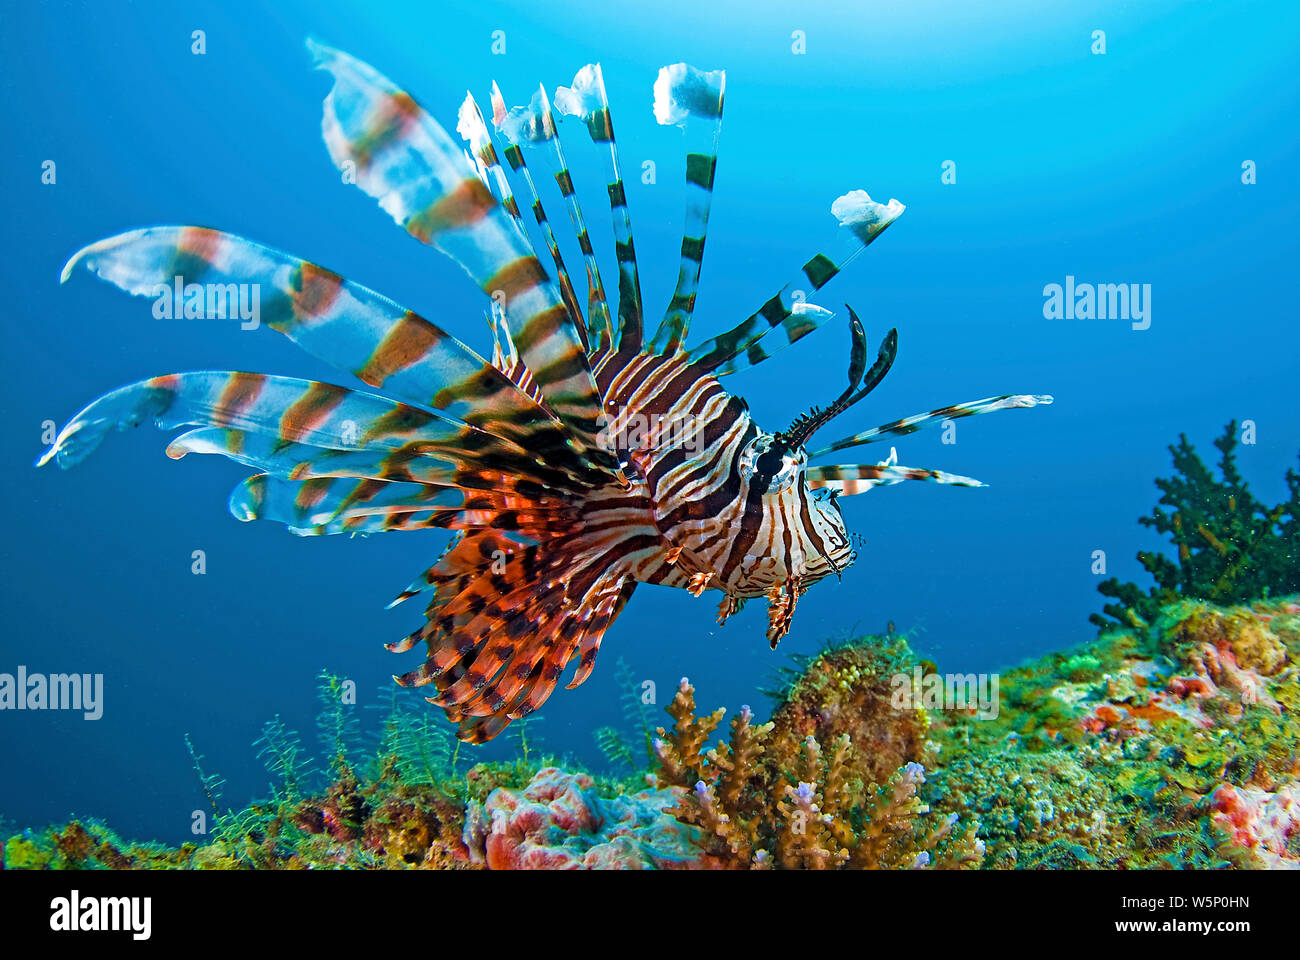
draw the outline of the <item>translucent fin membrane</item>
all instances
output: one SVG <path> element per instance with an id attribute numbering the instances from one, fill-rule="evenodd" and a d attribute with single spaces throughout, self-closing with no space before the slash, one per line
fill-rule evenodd
<path id="1" fill-rule="evenodd" d="M 1048 395 L 1002 395 L 995 397 L 952 405 L 890 422 L 833 442 L 810 453 L 810 459 L 844 449 L 913 433 L 928 425 L 1000 410 L 1030 408 L 1035 406 L 1052 404 L 1053 398 Z"/>
<path id="2" fill-rule="evenodd" d="M 482 166 L 491 189 L 523 234 L 527 233 L 513 190 L 501 166 L 487 127 L 477 103 L 468 92 L 459 112 L 457 130 L 470 145 L 475 157 Z M 533 211 L 548 247 L 549 252 L 556 267 L 561 296 L 569 312 L 571 322 L 586 349 L 586 332 L 582 315 L 558 246 L 547 222 L 539 200 L 533 190 Z"/>
<path id="3" fill-rule="evenodd" d="M 654 87 L 654 113 L 659 124 L 683 126 L 689 139 L 686 163 L 687 200 L 678 278 L 667 312 L 652 340 L 652 352 L 675 354 L 687 336 L 699 283 L 713 189 L 725 91 L 725 71 L 704 72 L 683 63 L 661 68 Z"/>
<path id="4" fill-rule="evenodd" d="M 494 445 L 478 450 L 417 440 L 395 448 L 348 450 L 282 440 L 275 436 L 223 427 L 202 427 L 177 436 L 165 450 L 170 459 L 180 459 L 190 454 L 216 454 L 269 474 L 297 480 L 340 477 L 439 484 L 474 490 L 495 490 L 544 500 L 585 493 L 590 487 L 580 479 L 533 460 L 527 452 L 508 446 Z"/>
<path id="5" fill-rule="evenodd" d="M 296 481 L 260 474 L 239 483 L 228 501 L 231 514 L 240 521 L 267 520 L 283 523 L 300 536 L 383 532 L 417 527 L 447 529 L 516 529 L 523 524 L 534 530 L 562 533 L 575 529 L 579 518 L 572 506 L 553 510 L 516 498 L 487 491 L 470 491 L 430 484 L 330 478 Z"/>
<path id="6" fill-rule="evenodd" d="M 501 297 L 514 343 L 550 406 L 589 457 L 615 473 L 618 465 L 597 443 L 601 405 L 582 342 L 560 294 L 537 259 L 525 234 L 496 200 L 447 133 L 410 96 L 372 68 L 339 51 L 309 41 L 319 67 L 333 74 L 334 85 L 324 102 L 323 136 L 335 165 L 353 174 L 356 183 L 416 239 L 434 245 L 459 263 L 487 295 Z"/>
<path id="7" fill-rule="evenodd" d="M 161 288 L 172 288 L 178 276 L 183 284 L 204 284 L 209 290 L 242 283 L 256 290 L 259 307 L 256 323 L 285 335 L 308 352 L 372 386 L 415 404 L 436 409 L 492 433 L 530 445 L 540 444 L 549 454 L 576 462 L 580 457 L 570 448 L 568 431 L 478 354 L 443 329 L 380 294 L 320 266 L 230 234 L 198 227 L 164 226 L 131 231 L 101 240 L 75 253 L 63 270 L 64 281 L 79 265 L 130 294 L 157 297 Z"/>
<path id="8" fill-rule="evenodd" d="M 541 87 L 527 106 L 506 109 L 500 90 L 494 82 L 492 98 L 494 125 L 507 144 L 505 155 L 512 168 L 522 172 L 536 197 L 537 192 L 526 164 L 522 147 L 542 142 L 550 143 L 556 168 L 553 175 L 561 191 L 575 236 L 584 259 L 588 282 L 588 345 L 591 353 L 603 353 L 610 348 L 612 341 L 612 325 L 605 292 L 597 263 L 545 90 Z"/>
<path id="9" fill-rule="evenodd" d="M 571 87 L 558 87 L 555 97 L 555 108 L 560 114 L 580 118 L 586 125 L 593 142 L 608 144 L 608 154 L 605 158 L 616 252 L 620 275 L 618 312 L 619 328 L 613 344 L 617 350 L 635 352 L 641 350 L 643 335 L 643 310 L 632 230 L 623 181 L 620 172 L 611 114 L 599 64 L 589 64 L 578 72 Z"/>
<path id="10" fill-rule="evenodd" d="M 92 402 L 60 432 L 51 448 L 38 460 L 38 467 L 55 458 L 63 468 L 76 464 L 96 448 L 110 430 L 130 428 L 151 421 L 164 430 L 185 425 L 228 427 L 268 435 L 282 440 L 340 449 L 396 448 L 415 441 L 474 447 L 476 435 L 491 443 L 494 439 L 466 424 L 377 396 L 330 384 L 285 377 L 230 371 L 202 371 L 157 377 L 124 386 Z"/>

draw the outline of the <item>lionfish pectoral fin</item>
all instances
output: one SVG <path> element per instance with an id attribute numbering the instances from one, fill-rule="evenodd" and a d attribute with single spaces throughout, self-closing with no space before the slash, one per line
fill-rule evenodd
<path id="1" fill-rule="evenodd" d="M 769 624 L 767 635 L 771 649 L 775 649 L 783 637 L 789 632 L 797 602 L 803 591 L 801 577 L 791 576 L 769 588 L 767 596 L 769 604 L 768 610 Z"/>
<path id="2" fill-rule="evenodd" d="M 851 447 L 880 441 L 892 437 L 911 434 L 926 426 L 966 417 L 1002 410 L 1030 408 L 1053 403 L 1053 397 L 1049 395 L 1001 395 L 980 400 L 956 404 L 890 422 L 836 441 L 809 453 L 809 459 Z"/>
<path id="3" fill-rule="evenodd" d="M 97 241 L 74 254 L 62 271 L 65 281 L 78 266 L 132 295 L 158 297 L 165 292 L 177 319 L 190 299 L 189 284 L 204 284 L 196 290 L 238 291 L 236 304 L 226 294 L 210 303 L 203 299 L 202 315 L 239 322 L 246 328 L 264 327 L 282 334 L 313 355 L 396 398 L 441 411 L 502 437 L 530 442 L 549 434 L 551 446 L 562 447 L 568 431 L 543 407 L 469 347 L 438 326 L 379 293 L 316 264 L 232 234 L 206 228 L 171 225 L 133 230 Z M 507 355 L 513 359 L 514 347 L 505 329 L 501 330 Z"/>
<path id="4" fill-rule="evenodd" d="M 651 527 L 633 525 L 607 549 L 597 549 L 580 525 L 548 533 L 543 523 L 536 542 L 528 545 L 505 541 L 505 531 L 472 529 L 405 593 L 434 592 L 426 612 L 427 624 L 418 633 L 428 646 L 425 663 L 403 676 L 404 683 L 434 686 L 436 693 L 429 699 L 459 725 L 462 739 L 481 743 L 500 732 L 508 723 L 538 710 L 555 689 L 569 662 L 578 660 L 570 687 L 583 683 L 593 670 L 603 636 L 631 595 L 637 583 L 625 570 L 636 547 L 657 536 Z M 410 636 L 394 649 L 409 649 L 415 641 Z"/>
<path id="5" fill-rule="evenodd" d="M 829 489 L 840 495 L 852 495 L 865 492 L 875 486 L 890 485 L 907 480 L 929 481 L 941 484 L 970 487 L 985 487 L 985 483 L 972 478 L 937 470 L 910 467 L 887 463 L 871 465 L 842 465 L 809 467 L 805 475 L 805 480 L 811 489 Z"/>
<path id="6" fill-rule="evenodd" d="M 450 445 L 465 437 L 466 424 L 373 394 L 322 382 L 235 371 L 195 371 L 152 378 L 123 386 L 93 401 L 65 426 L 39 464 L 55 458 L 63 468 L 76 464 L 96 448 L 112 428 L 122 430 L 150 421 L 163 430 L 186 426 L 215 427 L 258 434 L 275 441 L 342 450 L 394 448 L 414 439 Z"/>

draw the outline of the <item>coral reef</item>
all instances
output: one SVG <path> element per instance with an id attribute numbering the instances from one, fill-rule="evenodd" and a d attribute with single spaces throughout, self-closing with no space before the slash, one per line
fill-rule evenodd
<path id="1" fill-rule="evenodd" d="M 928 721 L 923 711 L 899 710 L 890 705 L 891 678 L 913 665 L 905 639 L 891 636 L 881 643 L 875 638 L 833 646 L 804 664 L 780 698 L 771 721 L 759 725 L 747 706 L 732 720 L 730 738 L 707 750 L 705 744 L 723 719 L 723 710 L 697 716 L 693 688 L 684 678 L 667 710 L 675 722 L 671 732 L 660 727 L 656 748 L 660 761 L 659 782 L 683 788 L 673 812 L 678 819 L 702 829 L 701 841 L 719 867 L 788 869 L 978 867 L 984 852 L 974 821 L 957 830 L 958 815 L 934 816 L 919 792 L 926 781 L 924 762 L 934 755 L 925 737 Z"/>
<path id="2" fill-rule="evenodd" d="M 1237 424 L 1232 420 L 1214 444 L 1220 452 L 1219 468 L 1223 479 L 1216 478 L 1183 434 L 1170 450 L 1176 475 L 1154 480 L 1162 495 L 1151 515 L 1139 519 L 1139 523 L 1169 537 L 1178 552 L 1176 562 L 1161 553 L 1138 552 L 1137 558 L 1156 583 L 1144 592 L 1137 584 L 1110 578 L 1098 586 L 1100 593 L 1118 602 L 1103 605 L 1103 615 L 1093 614 L 1089 619 L 1102 630 L 1118 625 L 1139 627 L 1152 622 L 1163 606 L 1185 598 L 1202 599 L 1222 605 L 1300 592 L 1300 474 L 1290 468 L 1285 476 L 1289 499 L 1271 508 L 1255 498 L 1236 466 Z"/>
<path id="3" fill-rule="evenodd" d="M 378 726 L 367 739 L 341 701 L 338 678 L 321 675 L 320 758 L 277 716 L 254 743 L 272 780 L 268 797 L 236 812 L 224 807 L 221 778 L 205 771 L 203 757 L 186 741 L 213 822 L 210 833 L 177 848 L 126 841 L 96 820 L 1 835 L 4 867 L 12 869 L 292 869 L 315 868 L 559 869 L 1127 868 L 1300 868 L 1300 597 L 1283 597 L 1230 606 L 1180 598 L 1133 626 L 1108 630 L 1084 646 L 1043 657 L 1000 674 L 996 717 L 973 709 L 901 707 L 891 697 L 933 670 L 894 631 L 839 642 L 785 670 L 768 721 L 745 706 L 723 727 L 724 710 L 699 714 L 692 685 L 683 679 L 666 709 L 672 725 L 659 728 L 652 770 L 642 769 L 632 737 L 620 737 L 615 775 L 594 775 L 543 754 L 531 723 L 517 724 L 515 760 L 467 765 L 443 728 L 387 690 Z M 635 730 L 640 713 L 629 705 L 628 718 Z"/>
<path id="4" fill-rule="evenodd" d="M 496 787 L 482 804 L 471 800 L 466 813 L 464 841 L 472 860 L 493 869 L 671 869 L 696 868 L 705 865 L 703 852 L 695 841 L 699 832 L 663 812 L 675 803 L 674 791 L 653 789 L 606 798 L 598 795 L 593 777 L 549 767 L 541 769 L 522 790 Z"/>
<path id="5" fill-rule="evenodd" d="M 1165 607 L 1146 627 L 1108 631 L 1084 649 L 1051 655 L 1001 675 L 1002 711 L 995 721 L 980 722 L 949 715 L 931 726 L 946 759 L 934 776 L 935 808 L 979 817 L 991 867 L 1123 867 L 1300 866 L 1300 838 L 1295 801 L 1300 767 L 1300 606 L 1293 597 L 1226 608 L 1186 599 Z"/>

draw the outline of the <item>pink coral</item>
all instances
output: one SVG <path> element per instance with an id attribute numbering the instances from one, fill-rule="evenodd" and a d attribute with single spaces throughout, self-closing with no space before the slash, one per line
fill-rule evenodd
<path id="1" fill-rule="evenodd" d="M 654 869 L 699 867 L 702 854 L 694 842 L 695 831 L 662 812 L 678 800 L 672 790 L 646 790 L 636 794 L 600 798 L 591 777 L 550 767 L 540 770 L 522 791 L 499 787 L 493 790 L 482 805 L 471 803 L 466 813 L 464 839 L 473 860 L 493 869 Z"/>
<path id="2" fill-rule="evenodd" d="M 1219 785 L 1212 796 L 1213 822 L 1227 833 L 1233 845 L 1253 852 L 1260 867 L 1300 867 L 1300 860 L 1288 850 L 1288 841 L 1300 828 L 1300 807 L 1294 786 L 1283 787 L 1273 794 L 1257 786 L 1239 787 L 1227 783 Z"/>
<path id="3" fill-rule="evenodd" d="M 1204 670 L 1221 685 L 1238 692 L 1243 705 L 1259 704 L 1281 714 L 1281 706 L 1268 694 L 1266 679 L 1256 670 L 1240 666 L 1232 646 L 1204 643 L 1199 656 L 1192 656 L 1198 675 Z"/>

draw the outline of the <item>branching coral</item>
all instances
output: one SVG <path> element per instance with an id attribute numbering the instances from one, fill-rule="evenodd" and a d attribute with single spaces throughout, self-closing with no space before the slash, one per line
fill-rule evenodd
<path id="1" fill-rule="evenodd" d="M 746 706 L 731 723 L 731 740 L 706 751 L 703 745 L 721 721 L 722 711 L 697 718 L 693 687 L 684 679 L 668 709 L 675 722 L 671 731 L 661 728 L 656 747 L 660 760 L 660 782 L 684 788 L 672 812 L 681 821 L 701 828 L 702 842 L 719 866 L 798 869 L 865 868 L 906 868 L 928 866 L 978 866 L 984 852 L 973 827 L 953 836 L 956 817 L 933 819 L 916 792 L 925 779 L 922 765 L 910 760 L 879 782 L 863 782 L 856 772 L 865 768 L 848 732 L 835 735 L 825 756 L 820 739 L 812 734 L 797 736 L 795 724 L 777 719 L 758 725 Z M 852 684 L 847 682 L 844 693 L 854 700 Z"/>
<path id="2" fill-rule="evenodd" d="M 1253 496 L 1236 465 L 1237 425 L 1233 420 L 1214 444 L 1220 452 L 1219 467 L 1222 479 L 1216 478 L 1183 434 L 1171 450 L 1176 475 L 1154 481 L 1163 495 L 1150 516 L 1139 518 L 1139 523 L 1169 537 L 1177 551 L 1176 561 L 1160 553 L 1139 552 L 1137 558 L 1156 583 L 1145 592 L 1136 584 L 1109 578 L 1097 589 L 1117 602 L 1104 605 L 1104 615 L 1092 614 L 1089 620 L 1102 629 L 1150 624 L 1161 607 L 1182 598 L 1199 598 L 1222 605 L 1300 591 L 1300 481 L 1300 474 L 1290 468 L 1284 476 L 1289 495 L 1286 501 L 1270 508 Z"/>

